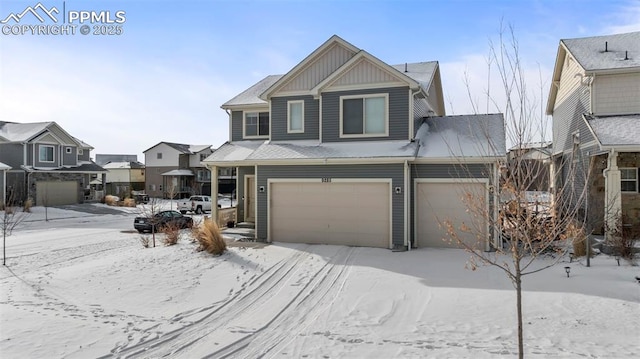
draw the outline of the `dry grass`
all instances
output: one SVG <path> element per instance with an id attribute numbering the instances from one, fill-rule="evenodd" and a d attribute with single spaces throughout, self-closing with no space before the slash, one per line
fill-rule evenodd
<path id="1" fill-rule="evenodd" d="M 210 219 L 206 219 L 199 228 L 196 238 L 199 244 L 198 251 L 205 251 L 211 254 L 217 255 L 221 255 L 226 251 L 227 247 L 221 232 L 219 228 L 215 222 Z"/>
<path id="2" fill-rule="evenodd" d="M 108 196 L 105 196 L 105 203 L 110 206 L 116 206 L 118 201 L 118 197 L 110 195 L 106 195 Z"/>
<path id="3" fill-rule="evenodd" d="M 125 198 L 123 202 L 123 206 L 126 207 L 136 207 L 136 203 L 135 199 L 131 198 Z"/>
<path id="4" fill-rule="evenodd" d="M 574 257 L 581 257 L 586 256 L 586 245 L 587 236 L 583 227 L 575 223 L 570 223 L 565 233 L 567 238 L 573 238 L 572 244 Z M 590 251 L 591 255 L 593 255 L 593 251 Z"/>
<path id="5" fill-rule="evenodd" d="M 23 211 L 23 212 L 30 213 L 31 213 L 31 209 L 33 206 L 33 200 L 30 198 L 24 202 Z"/>
<path id="6" fill-rule="evenodd" d="M 169 246 L 177 244 L 178 240 L 179 240 L 180 228 L 176 223 L 170 223 L 163 227 L 162 231 L 164 234 L 162 241 L 166 246 Z"/>
<path id="7" fill-rule="evenodd" d="M 141 236 L 140 239 L 140 241 L 144 248 L 149 248 L 150 246 L 150 237 L 148 236 Z"/>

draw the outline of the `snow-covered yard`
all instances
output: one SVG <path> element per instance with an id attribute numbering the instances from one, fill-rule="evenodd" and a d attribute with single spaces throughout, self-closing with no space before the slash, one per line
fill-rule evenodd
<path id="1" fill-rule="evenodd" d="M 196 251 L 186 232 L 177 246 L 144 248 L 132 226 L 135 210 L 113 215 L 95 215 L 49 208 L 49 222 L 42 221 L 43 208 L 35 207 L 29 222 L 7 239 L 8 266 L 0 268 L 0 355 L 4 358 L 84 358 L 113 357 L 176 358 L 225 357 L 252 358 L 418 358 L 486 358 L 516 356 L 515 293 L 506 277 L 495 268 L 464 269 L 468 254 L 460 250 L 422 249 L 399 253 L 380 249 L 279 243 L 257 248 L 235 246 L 218 258 Z M 590 269 L 581 262 L 565 262 L 524 279 L 525 352 L 529 358 L 636 358 L 640 350 L 640 286 L 633 277 L 640 275 L 640 269 L 602 254 L 592 260 Z M 563 266 L 571 266 L 571 278 L 567 278 Z"/>

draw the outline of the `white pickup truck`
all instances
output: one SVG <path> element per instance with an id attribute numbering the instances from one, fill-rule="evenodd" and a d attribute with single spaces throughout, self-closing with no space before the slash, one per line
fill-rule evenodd
<path id="1" fill-rule="evenodd" d="M 212 209 L 212 200 L 210 196 L 200 195 L 196 195 L 191 197 L 188 199 L 179 201 L 177 206 L 180 213 L 184 214 L 188 212 L 193 212 L 199 214 L 206 212 L 210 212 Z"/>

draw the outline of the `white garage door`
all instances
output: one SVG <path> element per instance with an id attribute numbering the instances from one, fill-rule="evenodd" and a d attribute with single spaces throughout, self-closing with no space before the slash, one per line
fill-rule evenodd
<path id="1" fill-rule="evenodd" d="M 37 182 L 36 190 L 37 192 L 36 205 L 41 206 L 51 206 L 69 204 L 74 204 L 78 203 L 78 183 L 75 181 L 51 181 L 47 182 Z"/>
<path id="2" fill-rule="evenodd" d="M 467 205 L 462 199 L 465 195 L 469 194 L 475 206 L 487 210 L 486 197 L 486 187 L 484 183 L 459 183 L 419 182 L 416 186 L 416 213 L 417 247 L 445 247 L 456 248 L 460 246 L 454 241 L 449 241 L 444 225 L 444 221 L 451 220 L 461 240 L 470 245 L 483 250 L 486 239 L 486 221 L 482 219 L 487 217 L 480 216 L 474 219 L 474 211 L 467 210 Z M 466 233 L 459 229 L 463 224 L 471 229 L 471 233 Z M 478 231 L 485 240 L 478 241 Z"/>
<path id="3" fill-rule="evenodd" d="M 270 237 L 272 241 L 330 244 L 390 248 L 390 183 L 354 182 L 332 182 L 328 183 L 310 182 L 275 182 L 270 185 Z"/>

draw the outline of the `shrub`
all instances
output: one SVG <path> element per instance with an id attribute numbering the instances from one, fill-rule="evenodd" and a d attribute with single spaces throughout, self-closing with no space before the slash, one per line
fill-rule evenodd
<path id="1" fill-rule="evenodd" d="M 136 207 L 136 203 L 135 199 L 131 198 L 125 198 L 123 202 L 123 205 L 126 207 Z"/>
<path id="2" fill-rule="evenodd" d="M 634 249 L 635 238 L 638 234 L 633 230 L 624 226 L 624 223 L 628 222 L 627 216 L 617 216 L 615 219 L 615 223 L 613 228 L 607 228 L 608 235 L 605 244 L 613 248 L 613 254 L 629 260 L 633 259 L 635 254 Z"/>
<path id="3" fill-rule="evenodd" d="M 30 213 L 31 213 L 31 209 L 33 206 L 33 200 L 30 198 L 24 202 L 23 208 L 23 212 Z"/>
<path id="4" fill-rule="evenodd" d="M 179 239 L 180 229 L 179 225 L 175 223 L 169 223 L 163 227 L 162 231 L 165 235 L 162 241 L 166 246 L 174 245 L 177 244 L 177 243 Z"/>
<path id="5" fill-rule="evenodd" d="M 106 195 L 108 196 L 105 196 L 105 203 L 110 206 L 115 206 L 119 200 L 119 198 L 115 196 L 110 195 Z"/>
<path id="6" fill-rule="evenodd" d="M 567 238 L 572 238 L 572 242 L 573 250 L 574 257 L 581 257 L 586 256 L 586 244 L 587 236 L 583 227 L 581 225 L 574 223 L 570 223 L 565 233 Z M 591 250 L 589 255 L 593 256 L 593 252 Z"/>
<path id="7" fill-rule="evenodd" d="M 140 239 L 140 241 L 144 248 L 149 248 L 150 244 L 150 240 L 149 236 L 141 236 Z"/>
<path id="8" fill-rule="evenodd" d="M 206 219 L 208 220 L 204 220 L 197 234 L 196 239 L 199 244 L 198 251 L 205 251 L 211 254 L 220 255 L 226 251 L 226 243 L 223 238 L 220 230 L 215 222 L 210 219 Z"/>

